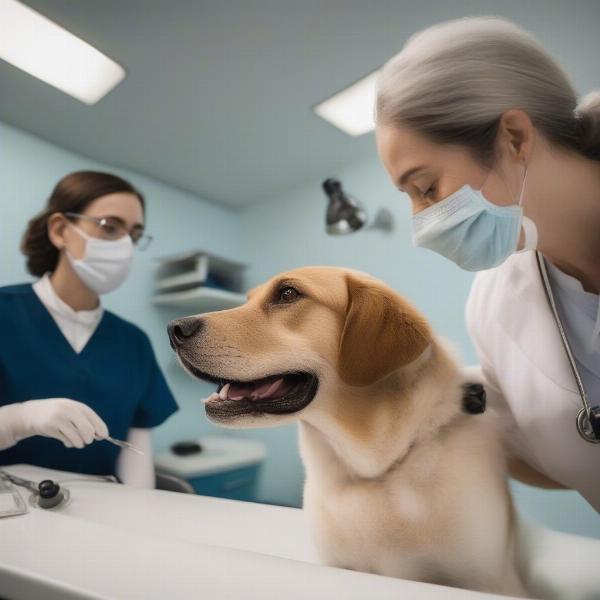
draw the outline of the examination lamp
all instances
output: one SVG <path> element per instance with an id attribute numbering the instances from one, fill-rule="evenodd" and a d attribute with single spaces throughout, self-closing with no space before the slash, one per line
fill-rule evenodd
<path id="1" fill-rule="evenodd" d="M 345 193 L 340 182 L 335 179 L 329 178 L 323 182 L 322 186 L 329 200 L 326 215 L 326 227 L 327 233 L 334 235 L 352 233 L 362 228 L 367 222 L 367 216 L 365 211 L 359 203 Z"/>
<path id="2" fill-rule="evenodd" d="M 385 208 L 380 208 L 372 219 L 368 219 L 367 212 L 360 202 L 350 196 L 343 190 L 340 182 L 332 177 L 323 182 L 322 186 L 329 201 L 326 214 L 326 232 L 333 235 L 353 233 L 360 230 L 378 230 L 388 233 L 394 230 L 394 220 L 392 214 Z"/>

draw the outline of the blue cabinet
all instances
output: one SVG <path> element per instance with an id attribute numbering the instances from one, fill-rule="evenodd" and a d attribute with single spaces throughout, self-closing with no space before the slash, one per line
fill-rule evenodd
<path id="1" fill-rule="evenodd" d="M 205 435 L 195 440 L 186 440 L 200 446 L 201 450 L 178 454 L 174 453 L 172 447 L 155 457 L 156 469 L 188 481 L 197 494 L 245 501 L 258 501 L 257 496 L 258 475 L 266 456 L 265 444 L 255 439 L 233 436 Z"/>
<path id="2" fill-rule="evenodd" d="M 258 465 L 251 466 L 205 476 L 195 477 L 188 480 L 194 489 L 198 494 L 245 501 L 256 501 L 256 494 L 257 480 L 259 469 Z"/>

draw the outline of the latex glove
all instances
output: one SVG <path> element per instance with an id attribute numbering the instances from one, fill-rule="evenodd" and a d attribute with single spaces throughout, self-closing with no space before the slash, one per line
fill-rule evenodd
<path id="1" fill-rule="evenodd" d="M 8 439 L 12 438 L 12 444 L 9 441 L 8 446 L 12 445 L 25 438 L 36 435 L 40 435 L 57 439 L 67 447 L 81 448 L 97 439 L 105 438 L 108 434 L 107 426 L 101 418 L 86 404 L 66 398 L 49 398 L 51 399 L 32 400 L 21 403 L 8 405 L 0 408 L 0 418 L 5 435 L 0 436 Z"/>

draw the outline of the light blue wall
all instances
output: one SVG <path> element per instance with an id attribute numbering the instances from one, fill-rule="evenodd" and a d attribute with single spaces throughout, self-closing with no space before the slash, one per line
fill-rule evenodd
<path id="1" fill-rule="evenodd" d="M 373 230 L 340 237 L 326 235 L 324 225 L 326 200 L 317 181 L 249 208 L 241 215 L 248 261 L 252 266 L 248 282 L 253 286 L 284 270 L 305 265 L 333 265 L 357 268 L 379 277 L 414 302 L 431 322 L 438 333 L 452 340 L 466 364 L 476 364 L 476 356 L 467 334 L 464 321 L 464 307 L 473 275 L 460 269 L 450 262 L 429 251 L 412 246 L 410 232 L 410 210 L 408 198 L 393 187 L 379 163 L 374 150 L 372 159 L 346 168 L 338 173 L 322 173 L 322 179 L 335 175 L 341 180 L 346 190 L 357 197 L 373 215 L 380 208 L 388 209 L 394 217 L 395 227 L 391 234 Z M 600 521 L 596 512 L 575 492 L 537 489 L 515 482 L 513 488 L 519 510 L 530 518 L 538 520 L 556 529 L 600 537 Z M 266 466 L 261 488 L 264 499 L 294 504 L 300 503 L 301 495 L 302 465 L 299 460 L 295 425 L 276 429 L 253 430 L 253 435 L 265 441 L 269 448 L 271 457 Z"/>
<path id="2" fill-rule="evenodd" d="M 464 327 L 463 310 L 472 276 L 432 253 L 413 248 L 410 243 L 410 215 L 408 203 L 389 183 L 374 154 L 371 160 L 350 166 L 338 173 L 323 173 L 321 177 L 338 176 L 346 188 L 364 203 L 372 215 L 378 208 L 388 208 L 395 220 L 395 230 L 390 234 L 370 230 L 348 237 L 328 237 L 324 231 L 325 200 L 318 181 L 269 199 L 242 212 L 233 212 L 144 176 L 86 159 L 0 122 L 1 157 L 0 164 L 0 286 L 29 280 L 24 268 L 24 261 L 17 249 L 28 218 L 42 207 L 55 183 L 66 173 L 82 169 L 108 170 L 124 176 L 142 190 L 148 202 L 148 229 L 156 238 L 149 251 L 138 255 L 130 278 L 123 287 L 104 298 L 105 306 L 141 326 L 149 334 L 159 361 L 180 405 L 180 411 L 154 432 L 154 447 L 159 452 L 173 441 L 220 430 L 208 423 L 198 400 L 214 389 L 189 378 L 175 362 L 165 334 L 165 325 L 172 318 L 182 316 L 180 311 L 157 309 L 150 304 L 153 258 L 197 247 L 249 263 L 248 285 L 253 286 L 283 270 L 311 264 L 347 266 L 364 270 L 382 279 L 409 298 L 423 311 L 438 332 L 453 341 L 467 363 L 475 362 L 475 357 Z M 296 426 L 272 429 L 239 431 L 238 436 L 262 439 L 267 445 L 269 454 L 260 482 L 259 500 L 290 505 L 300 505 L 303 473 L 298 454 Z M 523 513 L 558 529 L 600 537 L 600 523 L 596 514 L 573 492 L 546 492 L 515 483 L 514 487 L 519 508 Z"/>
<path id="3" fill-rule="evenodd" d="M 0 122 L 0 285 L 33 280 L 26 272 L 24 259 L 18 250 L 21 236 L 28 220 L 43 207 L 52 189 L 59 179 L 69 172 L 83 169 L 106 170 L 125 177 L 141 190 L 147 200 L 147 230 L 155 236 L 152 245 L 144 252 L 138 253 L 127 282 L 116 291 L 103 297 L 103 302 L 106 307 L 143 328 L 149 335 L 159 362 L 181 408 L 165 424 L 154 431 L 154 446 L 158 452 L 175 440 L 215 430 L 214 426 L 207 422 L 199 399 L 207 395 L 214 387 L 193 380 L 177 364 L 166 337 L 166 322 L 181 315 L 181 311 L 154 307 L 150 304 L 154 261 L 156 257 L 195 248 L 209 249 L 225 257 L 237 260 L 242 253 L 239 217 L 232 211 L 139 174 L 87 159 Z"/>

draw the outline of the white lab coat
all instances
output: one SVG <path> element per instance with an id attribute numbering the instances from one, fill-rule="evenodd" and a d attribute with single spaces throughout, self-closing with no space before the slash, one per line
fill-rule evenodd
<path id="1" fill-rule="evenodd" d="M 510 442 L 515 454 L 539 471 L 567 487 L 578 491 L 600 513 L 600 445 L 584 441 L 577 432 L 575 418 L 582 405 L 578 389 L 541 281 L 534 251 L 514 254 L 498 267 L 476 274 L 466 306 L 467 328 L 478 355 L 490 404 L 504 412 L 511 425 Z M 597 403 L 600 399 L 589 398 L 590 403 Z"/>

